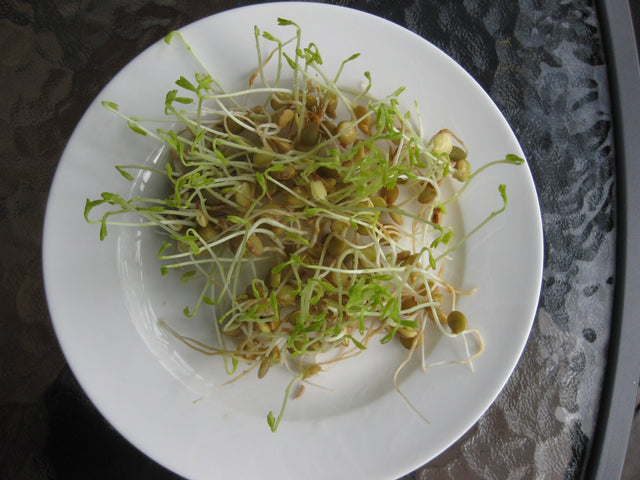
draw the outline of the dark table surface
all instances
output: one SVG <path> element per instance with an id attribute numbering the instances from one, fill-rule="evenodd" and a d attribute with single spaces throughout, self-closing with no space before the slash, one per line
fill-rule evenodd
<path id="1" fill-rule="evenodd" d="M 489 411 L 451 448 L 406 478 L 522 479 L 537 478 L 580 478 L 585 472 L 597 425 L 613 314 L 617 251 L 616 196 L 617 184 L 612 109 L 599 14 L 593 3 L 585 0 L 483 0 L 475 2 L 423 0 L 342 0 L 330 2 L 368 11 L 409 28 L 444 50 L 478 81 L 498 105 L 516 133 L 528 159 L 537 188 L 543 218 L 545 258 L 541 300 L 531 336 L 513 376 Z M 110 79 L 142 50 L 172 30 L 218 11 L 258 2 L 169 0 L 51 1 L 0 1 L 0 222 L 0 478 L 14 479 L 135 478 L 172 479 L 177 477 L 136 450 L 105 422 L 76 382 L 57 343 L 44 296 L 40 250 L 42 225 L 49 186 L 65 145 L 85 109 Z M 625 476 L 640 478 L 637 462 L 629 461 Z"/>

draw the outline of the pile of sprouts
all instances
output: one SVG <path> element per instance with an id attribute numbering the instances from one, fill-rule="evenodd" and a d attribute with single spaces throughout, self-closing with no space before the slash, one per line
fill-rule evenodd
<path id="1" fill-rule="evenodd" d="M 473 233 L 507 206 L 505 186 L 498 188 L 504 204 L 462 238 L 454 238 L 453 228 L 442 223 L 447 208 L 479 171 L 495 163 L 521 164 L 523 160 L 512 154 L 472 172 L 464 143 L 447 129 L 436 132 L 425 141 L 421 131 L 399 107 L 402 87 L 381 100 L 370 96 L 371 75 L 365 71 L 361 88 L 351 90 L 338 85 L 343 68 L 359 54 L 347 58 L 332 77 L 322 70 L 322 58 L 315 44 L 302 45 L 301 30 L 293 21 L 278 19 L 278 25 L 296 30 L 287 42 L 254 28 L 259 64 L 246 89 L 228 93 L 205 67 L 191 80 L 181 76 L 166 96 L 165 114 L 176 128 L 151 130 L 143 120 L 121 113 L 116 103 L 103 102 L 104 107 L 125 119 L 135 133 L 155 137 L 171 151 L 164 171 L 147 167 L 117 167 L 124 177 L 132 181 L 131 168 L 147 169 L 165 177 L 171 192 L 164 198 L 125 198 L 106 192 L 97 200 L 87 200 L 84 214 L 88 222 L 100 224 L 100 239 L 107 235 L 107 226 L 128 224 L 114 220 L 115 215 L 134 211 L 146 220 L 131 225 L 160 228 L 166 238 L 159 252 L 163 274 L 178 269 L 183 281 L 200 283 L 199 299 L 184 311 L 189 318 L 205 305 L 212 306 L 213 326 L 219 345 L 211 346 L 165 327 L 189 346 L 208 355 L 223 355 L 227 371 L 236 378 L 254 370 L 261 379 L 275 366 L 284 364 L 294 372 L 277 417 L 270 411 L 266 420 L 273 431 L 278 428 L 293 384 L 318 373 L 325 367 L 365 350 L 372 337 L 381 343 L 398 342 L 408 350 L 406 363 L 422 344 L 427 321 L 435 324 L 442 335 L 449 337 L 475 335 L 479 346 L 465 361 L 469 361 L 482 351 L 479 332 L 468 329 L 466 316 L 455 308 L 456 289 L 442 279 L 443 260 Z M 447 176 L 462 184 L 455 194 L 445 199 L 440 186 Z M 93 208 L 104 204 L 112 208 L 98 220 L 89 218 Z M 266 65 L 276 62 L 276 78 L 267 78 Z M 198 62 L 185 40 L 175 31 L 164 40 L 180 39 Z M 272 45 L 263 57 L 263 42 Z"/>

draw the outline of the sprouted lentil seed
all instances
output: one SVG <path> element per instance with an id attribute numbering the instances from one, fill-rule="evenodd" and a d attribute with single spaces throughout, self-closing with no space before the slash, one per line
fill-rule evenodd
<path id="1" fill-rule="evenodd" d="M 447 204 L 455 199 L 479 171 L 495 163 L 521 164 L 524 160 L 512 154 L 472 172 L 465 145 L 449 130 L 441 130 L 425 142 L 407 114 L 399 109 L 401 88 L 381 100 L 370 96 L 371 75 L 365 72 L 366 87 L 357 93 L 338 86 L 340 73 L 358 54 L 345 59 L 333 79 L 322 70 L 322 59 L 315 43 L 303 48 L 300 28 L 293 21 L 278 19 L 279 26 L 295 28 L 295 36 L 287 42 L 254 28 L 259 61 L 248 90 L 226 93 L 210 72 L 196 74 L 192 81 L 181 76 L 166 96 L 165 111 L 168 120 L 181 128 L 151 130 L 139 119 L 121 113 L 116 103 L 103 102 L 104 107 L 125 119 L 133 132 L 154 137 L 169 147 L 171 154 L 164 171 L 150 169 L 168 180 L 172 193 L 165 198 L 125 199 L 111 192 L 85 203 L 85 219 L 100 226 L 100 238 L 107 236 L 107 225 L 126 223 L 113 220 L 113 215 L 135 211 L 147 220 L 143 225 L 159 227 L 168 236 L 158 255 L 165 262 L 161 273 L 179 269 L 183 281 L 201 280 L 204 286 L 197 302 L 183 311 L 191 317 L 205 304 L 212 306 L 219 346 L 213 347 L 171 331 L 186 344 L 206 354 L 224 356 L 227 372 L 240 376 L 255 368 L 260 379 L 274 366 L 284 364 L 299 370 L 287 387 L 278 417 L 269 411 L 267 421 L 274 432 L 282 419 L 292 385 L 320 372 L 323 367 L 364 349 L 376 333 L 384 344 L 396 339 L 410 351 L 399 372 L 422 342 L 426 321 L 433 321 L 443 336 L 463 336 L 478 330 L 468 330 L 466 317 L 455 309 L 455 289 L 442 280 L 440 261 L 507 206 L 506 189 L 499 186 L 504 205 L 454 244 L 452 227 L 440 224 Z M 443 200 L 440 185 L 448 175 L 464 184 L 453 197 Z M 97 220 L 90 219 L 90 212 L 102 203 L 115 207 Z M 276 79 L 266 79 L 266 64 L 277 61 Z M 336 351 L 335 358 L 325 362 L 316 361 L 316 354 Z M 275 46 L 267 59 L 261 56 L 263 41 Z M 134 177 L 126 170 L 149 167 L 116 167 L 130 181 Z M 174 32 L 164 40 L 179 38 L 193 55 L 180 33 Z M 288 55 L 283 47 L 294 41 L 294 55 Z M 257 275 L 256 264 L 267 266 L 264 276 Z M 443 292 L 451 298 L 447 316 Z M 249 365 L 238 375 L 238 363 Z M 252 280 L 242 283 L 248 271 Z"/>

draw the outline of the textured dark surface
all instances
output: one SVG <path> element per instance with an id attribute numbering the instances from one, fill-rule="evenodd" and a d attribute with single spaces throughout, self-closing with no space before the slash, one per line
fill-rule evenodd
<path id="1" fill-rule="evenodd" d="M 578 478 L 584 467 L 597 416 L 611 316 L 615 254 L 615 172 L 609 94 L 597 15 L 591 2 L 546 0 L 494 1 L 346 0 L 329 2 L 365 10 L 406 26 L 443 49 L 479 81 L 503 112 L 518 137 L 530 163 L 539 194 L 545 234 L 545 267 L 539 311 L 527 346 L 511 380 L 488 412 L 453 446 L 407 479 L 481 479 Z M 0 479 L 137 478 L 170 479 L 177 478 L 134 449 L 102 419 L 74 379 L 55 340 L 44 297 L 40 253 L 42 224 L 47 192 L 63 148 L 85 109 L 105 84 L 139 52 L 171 30 L 218 11 L 255 2 L 215 1 L 12 1 L 0 3 L 0 222 L 0 458 Z M 627 470 L 628 479 L 640 472 Z"/>

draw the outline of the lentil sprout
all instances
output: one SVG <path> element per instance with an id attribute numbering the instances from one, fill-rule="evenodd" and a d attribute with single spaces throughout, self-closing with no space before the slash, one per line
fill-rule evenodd
<path id="1" fill-rule="evenodd" d="M 165 176 L 172 193 L 165 198 L 128 200 L 110 192 L 85 203 L 85 219 L 100 226 L 100 238 L 107 236 L 107 225 L 125 225 L 113 219 L 119 213 L 136 212 L 147 220 L 143 225 L 159 227 L 167 238 L 158 255 L 163 261 L 162 274 L 177 269 L 184 281 L 202 281 L 201 294 L 196 304 L 185 308 L 185 315 L 194 316 L 204 304 L 211 305 L 219 346 L 207 346 L 170 330 L 187 344 L 207 354 L 224 356 L 228 372 L 237 375 L 237 364 L 246 364 L 263 379 L 274 366 L 285 364 L 298 371 L 287 388 L 278 417 L 269 411 L 268 425 L 276 431 L 293 385 L 321 372 L 323 367 L 363 350 L 374 336 L 382 343 L 396 342 L 409 350 L 407 361 L 422 341 L 427 321 L 432 321 L 444 336 L 455 337 L 471 332 L 455 313 L 449 330 L 443 310 L 455 310 L 455 289 L 442 280 L 440 261 L 469 236 L 449 246 L 455 232 L 442 222 L 446 204 L 440 186 L 447 176 L 459 178 L 464 186 L 473 178 L 465 147 L 450 130 L 439 130 L 426 142 L 407 114 L 399 109 L 402 87 L 382 99 L 369 96 L 370 73 L 363 75 L 369 84 L 362 92 L 339 87 L 340 74 L 358 55 L 347 58 L 333 78 L 322 70 L 322 57 L 313 42 L 303 48 L 300 28 L 290 20 L 278 19 L 280 27 L 296 29 L 293 38 L 284 42 L 256 27 L 254 31 L 259 61 L 248 90 L 226 93 L 210 72 L 197 73 L 191 81 L 181 76 L 166 97 L 165 116 L 180 128 L 151 130 L 143 121 L 121 113 L 116 103 L 102 102 L 107 109 L 123 118 L 134 132 L 156 138 L 172 152 L 164 170 L 152 173 Z M 115 208 L 94 221 L 89 216 L 94 208 L 104 204 Z M 494 163 L 520 164 L 524 161 L 512 154 Z M 275 79 L 266 79 L 265 66 L 276 61 Z M 491 214 L 475 230 L 506 208 L 506 194 L 502 185 L 503 208 Z M 117 168 L 129 181 L 133 178 L 126 170 L 148 167 L 122 166 Z M 265 61 L 261 51 L 265 42 L 275 46 Z M 317 354 L 335 353 L 329 361 L 317 361 Z M 178 31 L 166 37 L 167 44 L 176 36 L 188 47 Z M 284 46 L 294 42 L 294 54 L 286 54 Z"/>

